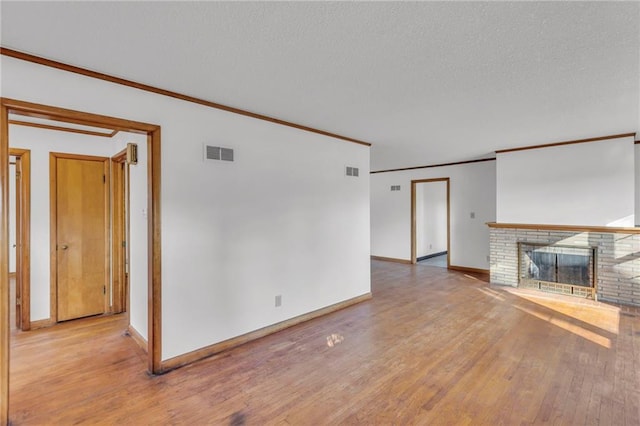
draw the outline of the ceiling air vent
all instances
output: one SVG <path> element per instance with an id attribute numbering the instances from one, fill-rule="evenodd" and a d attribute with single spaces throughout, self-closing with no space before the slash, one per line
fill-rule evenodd
<path id="1" fill-rule="evenodd" d="M 226 148 L 214 146 L 205 145 L 205 159 L 209 160 L 234 161 L 234 150 L 230 148 Z"/>
<path id="2" fill-rule="evenodd" d="M 349 176 L 358 177 L 359 175 L 359 169 L 355 167 L 347 166 L 346 167 L 346 175 Z"/>

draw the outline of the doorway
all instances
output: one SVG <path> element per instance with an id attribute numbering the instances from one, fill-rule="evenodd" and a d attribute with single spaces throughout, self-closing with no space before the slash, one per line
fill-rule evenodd
<path id="1" fill-rule="evenodd" d="M 130 260 L 129 241 L 129 214 L 130 210 L 129 191 L 129 164 L 127 160 L 127 150 L 125 149 L 111 157 L 112 221 L 112 283 L 113 287 L 112 298 L 112 313 L 129 312 L 129 264 Z"/>
<path id="2" fill-rule="evenodd" d="M 147 166 L 147 195 L 146 204 L 148 211 L 147 229 L 148 241 L 148 288 L 147 356 L 148 372 L 155 373 L 162 373 L 161 349 L 161 264 L 160 191 L 160 127 L 155 125 L 21 101 L 1 97 L 0 108 L 0 214 L 0 252 L 0 318 L 8 318 L 10 310 L 9 299 L 9 141 L 9 113 L 62 122 L 137 133 L 146 135 Z M 2 320 L 0 326 L 0 422 L 9 423 L 9 390 L 10 332 L 8 321 Z"/>
<path id="3" fill-rule="evenodd" d="M 421 260 L 433 266 L 450 267 L 450 219 L 449 178 L 436 178 L 432 179 L 415 180 L 411 181 L 411 263 L 415 264 Z"/>

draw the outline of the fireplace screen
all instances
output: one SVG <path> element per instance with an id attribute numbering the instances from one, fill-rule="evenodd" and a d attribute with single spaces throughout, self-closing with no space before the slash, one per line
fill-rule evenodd
<path id="1" fill-rule="evenodd" d="M 523 286 L 538 288 L 543 290 L 585 296 L 593 296 L 594 278 L 594 250 L 588 247 L 554 246 L 539 245 L 528 243 L 520 243 L 520 281 Z"/>

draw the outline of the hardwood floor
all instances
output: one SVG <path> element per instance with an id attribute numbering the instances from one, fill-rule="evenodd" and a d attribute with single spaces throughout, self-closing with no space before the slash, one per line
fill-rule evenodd
<path id="1" fill-rule="evenodd" d="M 373 299 L 294 327 L 158 377 L 147 376 L 145 358 L 133 341 L 122 334 L 127 322 L 123 316 L 90 319 L 12 336 L 10 413 L 14 425 L 90 423 L 115 424 L 426 424 L 459 425 L 571 424 L 640 425 L 640 310 L 602 304 L 496 288 L 472 275 L 434 267 L 372 261 Z"/>

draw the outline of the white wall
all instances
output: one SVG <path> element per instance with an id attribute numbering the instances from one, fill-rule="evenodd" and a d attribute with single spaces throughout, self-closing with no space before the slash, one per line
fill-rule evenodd
<path id="1" fill-rule="evenodd" d="M 30 266 L 31 270 L 31 305 L 31 321 L 50 318 L 50 215 L 49 192 L 49 152 L 63 152 L 110 157 L 115 149 L 112 139 L 15 125 L 9 125 L 9 143 L 11 147 L 31 150 L 31 238 L 30 242 L 31 252 Z"/>
<path id="2" fill-rule="evenodd" d="M 384 173 L 371 174 L 371 255 L 409 260 L 411 256 L 411 243 L 410 239 L 411 225 L 411 202 L 410 180 L 450 177 L 451 238 L 450 247 L 450 259 L 451 265 L 485 269 L 489 269 L 489 231 L 485 223 L 495 221 L 495 161 Z M 390 191 L 390 185 L 401 185 L 401 191 Z M 476 214 L 474 220 L 469 216 L 472 212 Z"/>
<path id="3" fill-rule="evenodd" d="M 447 198 L 446 189 L 447 185 L 445 181 L 430 182 L 422 183 L 416 185 L 416 257 L 418 258 L 432 254 L 447 251 Z"/>
<path id="4" fill-rule="evenodd" d="M 10 165 L 9 170 L 9 200 L 10 204 L 9 209 L 9 272 L 16 272 L 16 249 L 14 246 L 16 243 L 16 171 L 16 165 Z M 11 157 L 12 162 L 16 157 Z"/>
<path id="5" fill-rule="evenodd" d="M 640 144 L 635 144 L 634 147 L 635 182 L 635 213 L 635 222 L 636 226 L 640 226 Z"/>
<path id="6" fill-rule="evenodd" d="M 504 223 L 525 223 L 571 225 L 616 226 L 634 226 L 634 212 L 635 182 L 633 137 L 627 137 L 594 142 L 566 145 L 504 153 L 497 156 L 497 221 Z"/>
<path id="7" fill-rule="evenodd" d="M 369 185 L 369 151 L 367 147 L 97 80 L 8 58 L 2 56 L 2 96 L 162 125 L 162 176 L 161 199 L 162 259 L 162 358 L 166 359 L 370 292 Z M 202 161 L 204 143 L 235 148 L 236 162 L 227 164 Z M 345 177 L 344 165 L 360 167 L 360 178 Z M 282 295 L 282 307 L 274 307 L 275 295 Z"/>
<path id="8" fill-rule="evenodd" d="M 147 199 L 148 193 L 147 182 L 147 136 L 125 132 L 120 132 L 113 138 L 116 148 L 114 153 L 119 152 L 126 147 L 127 143 L 136 143 L 138 147 L 138 164 L 129 166 L 129 189 L 130 193 L 129 224 L 129 250 L 130 254 L 129 279 L 129 311 L 130 325 L 146 340 L 148 336 L 148 297 L 148 222 Z"/>

